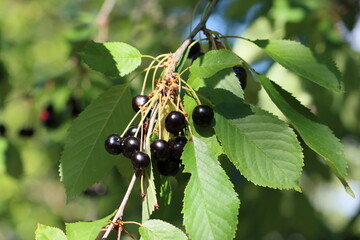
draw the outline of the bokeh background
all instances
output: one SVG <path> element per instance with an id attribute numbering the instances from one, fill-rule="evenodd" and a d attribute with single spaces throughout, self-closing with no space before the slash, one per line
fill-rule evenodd
<path id="1" fill-rule="evenodd" d="M 110 86 L 128 81 L 128 78 L 109 79 L 91 70 L 81 62 L 78 53 L 86 42 L 92 39 L 98 41 L 121 41 L 131 44 L 145 54 L 154 55 L 175 51 L 190 31 L 190 27 L 197 23 L 204 4 L 200 4 L 194 13 L 196 2 L 192 0 L 135 0 L 101 1 L 75 0 L 0 0 L 0 240 L 24 240 L 33 239 L 37 223 L 63 228 L 65 222 L 96 220 L 111 213 L 119 205 L 129 180 L 114 169 L 105 180 L 89 189 L 75 200 L 67 203 L 63 186 L 59 179 L 58 165 L 68 128 L 73 120 L 89 103 Z M 282 38 L 296 40 L 312 48 L 317 54 L 332 57 L 343 74 L 343 92 L 335 93 L 324 89 L 287 71 L 267 58 L 259 49 L 244 41 L 232 39 L 226 40 L 226 44 L 247 61 L 259 72 L 265 73 L 272 79 L 289 91 L 314 112 L 331 128 L 344 145 L 349 166 L 348 180 L 358 198 L 353 199 L 346 194 L 340 183 L 325 165 L 323 161 L 304 145 L 305 165 L 301 181 L 302 193 L 257 187 L 245 180 L 226 160 L 222 161 L 236 188 L 241 200 L 237 239 L 262 240 L 303 240 L 360 239 L 360 27 L 359 0 L 221 0 L 206 26 L 225 35 L 236 35 L 251 38 Z M 260 106 L 284 119 L 280 112 L 276 109 L 258 83 L 250 81 L 245 91 L 246 101 Z M 173 207 L 157 215 L 181 227 L 181 215 L 172 211 L 180 210 L 183 187 L 180 183 L 173 199 Z M 140 200 L 136 192 L 126 208 L 125 214 L 129 220 L 140 221 Z M 141 75 L 132 84 L 134 93 L 138 92 L 142 82 Z M 106 19 L 106 5 L 112 10 Z M 136 226 L 128 230 L 137 235 Z"/>

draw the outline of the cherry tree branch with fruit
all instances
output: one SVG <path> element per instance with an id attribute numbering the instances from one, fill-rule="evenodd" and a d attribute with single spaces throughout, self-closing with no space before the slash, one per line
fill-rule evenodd
<path id="1" fill-rule="evenodd" d="M 205 29 L 206 23 L 218 0 L 214 1 L 210 1 L 198 24 L 179 48 L 174 53 L 164 57 L 167 61 L 161 61 L 156 58 L 165 67 L 167 72 L 163 75 L 163 80 L 158 80 L 156 89 L 150 94 L 153 98 L 159 95 L 158 99 L 152 101 L 159 101 L 155 104 L 149 103 L 149 97 L 143 94 L 144 87 L 141 94 L 136 96 L 132 100 L 132 106 L 135 112 L 141 112 L 142 126 L 129 128 L 124 137 L 114 134 L 108 136 L 105 142 L 105 147 L 108 152 L 115 155 L 122 153 L 127 157 L 131 159 L 134 167 L 140 175 L 145 174 L 142 170 L 150 164 L 150 158 L 146 152 L 146 147 L 150 145 L 151 154 L 158 163 L 159 170 L 166 176 L 175 175 L 179 169 L 179 165 L 182 151 L 187 141 L 186 137 L 174 137 L 168 141 L 161 139 L 161 135 L 158 133 L 158 139 L 149 144 L 150 134 L 159 130 L 154 128 L 154 121 L 160 121 L 157 112 L 162 112 L 167 104 L 167 100 L 173 97 L 173 105 L 177 101 L 176 111 L 170 112 L 165 119 L 165 127 L 168 132 L 176 135 L 184 129 L 186 125 L 186 112 L 180 104 L 180 97 L 172 90 L 182 89 L 181 80 L 179 75 L 175 73 L 176 66 L 192 41 L 193 37 L 200 31 Z M 194 122 L 200 126 L 205 127 L 210 126 L 213 120 L 214 114 L 212 108 L 206 105 L 199 105 L 194 109 L 193 114 Z M 123 212 L 136 178 L 136 174 L 134 174 L 127 191 L 121 204 L 111 223 L 107 227 L 102 239 L 106 239 L 113 228 L 116 222 L 122 221 Z M 143 116 L 148 116 L 151 111 L 152 115 L 146 121 Z M 144 136 L 144 130 L 148 130 L 147 136 Z M 137 138 L 140 128 L 141 138 Z M 121 225 L 117 230 L 122 231 Z M 179 107 L 181 107 L 183 111 L 179 111 Z M 166 100 L 161 102 L 164 97 Z M 120 238 L 121 232 L 117 237 Z M 156 77 L 156 71 L 153 76 Z M 144 197 L 142 189 L 142 197 Z M 155 208 L 158 208 L 157 203 Z"/>
<path id="2" fill-rule="evenodd" d="M 237 181 L 225 171 L 219 159 L 225 156 L 246 179 L 258 186 L 279 189 L 291 189 L 301 192 L 300 178 L 304 164 L 302 148 L 298 139 L 300 138 L 329 165 L 349 194 L 353 194 L 345 179 L 347 166 L 342 145 L 329 128 L 288 92 L 266 76 L 257 72 L 240 56 L 227 47 L 223 40 L 229 37 L 206 28 L 206 23 L 217 4 L 216 0 L 208 0 L 198 25 L 192 30 L 189 36 L 175 52 L 163 54 L 155 57 L 141 54 L 135 47 L 123 42 L 88 43 L 80 54 L 83 60 L 89 67 L 110 77 L 122 77 L 131 73 L 141 64 L 142 59 L 147 58 L 153 60 L 140 74 L 145 73 L 139 94 L 132 97 L 129 83 L 115 85 L 105 92 L 76 119 L 71 127 L 61 160 L 61 177 L 69 200 L 73 199 L 88 186 L 103 179 L 118 162 L 131 161 L 134 173 L 120 206 L 116 213 L 91 223 L 93 228 L 106 231 L 101 239 L 107 239 L 113 230 L 118 230 L 117 239 L 121 237 L 121 232 L 134 236 L 125 230 L 125 225 L 134 221 L 123 221 L 125 206 L 133 189 L 136 179 L 140 179 L 142 203 L 142 216 L 139 233 L 143 239 L 234 239 L 237 230 L 240 200 L 232 181 Z M 310 49 L 296 42 L 285 40 L 262 39 L 254 40 L 237 37 L 243 41 L 247 41 L 259 47 L 274 60 L 289 70 L 325 88 L 340 92 L 340 73 L 331 60 L 318 61 Z M 159 206 L 159 199 L 171 199 L 171 180 L 185 186 L 182 203 L 183 224 L 186 233 L 178 227 L 159 219 L 151 219 L 155 210 L 160 211 L 170 205 Z M 262 109 L 247 102 L 244 96 L 248 81 L 259 82 L 274 103 L 287 118 L 287 122 Z M 200 30 L 204 33 L 206 39 L 192 40 Z M 123 176 L 129 175 L 129 171 L 118 169 Z M 319 70 L 315 73 L 308 70 L 310 66 Z M 92 230 L 89 239 L 97 236 Z M 99 167 L 98 159 L 104 160 Z"/>

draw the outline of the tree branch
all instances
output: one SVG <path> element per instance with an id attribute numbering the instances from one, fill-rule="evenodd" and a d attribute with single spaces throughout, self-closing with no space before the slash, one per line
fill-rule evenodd
<path id="1" fill-rule="evenodd" d="M 181 57 L 184 53 L 194 37 L 199 31 L 205 29 L 206 23 L 218 1 L 219 0 L 208 0 L 208 4 L 207 4 L 203 13 L 200 21 L 197 25 L 191 32 L 187 38 L 182 44 L 175 52 L 172 57 L 171 64 L 168 71 L 166 75 L 171 78 L 171 77 L 175 71 L 176 66 L 179 61 Z M 108 226 L 106 231 L 101 240 L 106 240 L 108 236 L 113 228 L 115 222 L 122 218 L 124 209 L 129 197 L 134 185 L 136 178 L 136 173 L 134 173 L 125 195 L 119 208 L 117 212 L 112 220 L 111 224 Z M 116 0 L 105 0 L 102 8 L 99 14 L 96 22 L 100 27 L 104 20 L 107 21 L 108 16 Z M 118 230 L 121 231 L 121 229 Z"/>
<path id="2" fill-rule="evenodd" d="M 135 172 L 133 175 L 130 183 L 123 199 L 119 208 L 117 212 L 112 220 L 111 224 L 108 226 L 106 231 L 102 238 L 102 240 L 108 239 L 107 238 L 114 226 L 114 224 L 117 220 L 122 218 L 125 207 L 128 200 L 131 192 L 133 188 L 137 177 Z"/>
<path id="3" fill-rule="evenodd" d="M 205 29 L 207 21 L 214 9 L 218 1 L 219 0 L 208 0 L 208 5 L 206 6 L 204 11 L 201 17 L 200 21 L 197 25 L 191 32 L 187 38 L 182 44 L 175 52 L 173 55 L 172 59 L 172 63 L 169 69 L 167 76 L 170 77 L 175 71 L 176 66 L 179 61 L 181 57 L 184 53 L 186 49 L 190 44 L 192 40 L 198 32 L 204 29 Z"/>
<path id="4" fill-rule="evenodd" d="M 102 42 L 106 41 L 107 40 L 108 30 L 108 20 L 110 13 L 112 10 L 116 2 L 116 0 L 104 0 L 103 4 L 96 18 L 95 23 L 99 30 L 98 36 L 97 37 L 97 41 Z"/>

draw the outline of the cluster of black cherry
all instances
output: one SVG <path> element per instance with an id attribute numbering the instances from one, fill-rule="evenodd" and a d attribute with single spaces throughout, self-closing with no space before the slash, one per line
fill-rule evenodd
<path id="1" fill-rule="evenodd" d="M 108 153 L 116 155 L 121 154 L 130 159 L 135 169 L 142 169 L 147 167 L 150 163 L 151 159 L 155 160 L 159 173 L 166 176 L 172 176 L 176 175 L 181 164 L 181 157 L 184 147 L 188 140 L 184 135 L 178 134 L 183 132 L 187 125 L 187 114 L 184 114 L 180 111 L 170 111 L 165 118 L 165 128 L 167 132 L 173 135 L 168 141 L 161 139 L 156 139 L 151 142 L 150 147 L 151 158 L 143 149 L 142 138 L 140 135 L 141 129 L 144 133 L 148 130 L 150 118 L 148 115 L 141 125 L 143 126 L 136 126 L 129 127 L 123 136 L 116 134 L 112 134 L 107 137 L 105 141 L 105 148 Z M 193 121 L 197 126 L 206 127 L 211 125 L 214 117 L 214 113 L 211 107 L 207 105 L 197 105 L 192 112 L 192 117 Z M 150 98 L 146 95 L 137 95 L 132 100 L 132 107 L 136 112 L 142 109 L 144 106 L 149 105 Z"/>

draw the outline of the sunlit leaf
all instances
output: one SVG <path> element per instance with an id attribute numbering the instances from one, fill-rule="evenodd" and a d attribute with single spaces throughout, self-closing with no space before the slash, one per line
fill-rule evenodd
<path id="1" fill-rule="evenodd" d="M 35 240 L 67 240 L 67 238 L 63 231 L 57 228 L 44 225 L 40 224 L 39 223 L 35 232 Z"/>
<path id="2" fill-rule="evenodd" d="M 91 41 L 87 43 L 80 53 L 81 56 L 85 63 L 90 66 L 93 70 L 101 72 L 109 76 L 114 77 L 119 76 L 124 76 L 130 73 L 136 69 L 141 63 L 141 53 L 135 48 L 128 44 L 121 42 L 114 42 L 98 43 Z"/>
<path id="3" fill-rule="evenodd" d="M 303 164 L 303 159 L 302 150 L 294 132 L 282 121 L 273 115 L 258 108 L 243 104 L 237 103 L 224 103 L 217 106 L 215 131 L 221 143 L 226 154 L 232 162 L 248 180 L 258 185 L 282 189 L 292 189 L 300 190 L 298 186 Z"/>
<path id="4" fill-rule="evenodd" d="M 323 57 L 316 56 L 310 49 L 299 43 L 293 41 L 283 40 L 259 40 L 251 41 L 260 47 L 272 58 L 277 62 L 286 68 L 326 88 L 338 91 L 341 91 L 341 74 L 334 63 L 330 60 Z"/>
<path id="5" fill-rule="evenodd" d="M 345 180 L 347 173 L 347 165 L 344 154 L 344 148 L 339 139 L 335 137 L 331 130 L 324 124 L 295 98 L 289 93 L 265 76 L 259 74 L 259 78 L 266 91 L 272 100 L 289 120 L 299 133 L 302 138 L 309 147 L 321 156 L 323 157 L 326 162 L 343 184 L 350 195 L 355 196 Z"/>
<path id="6" fill-rule="evenodd" d="M 153 220 L 149 220 L 143 223 L 142 225 L 139 229 L 139 231 L 143 240 L 186 240 L 188 239 L 185 234 L 184 232 L 172 225 L 166 222 L 160 220 L 154 219 Z"/>
<path id="7" fill-rule="evenodd" d="M 240 202 L 228 177 L 218 161 L 218 155 L 213 149 L 207 138 L 193 135 L 192 140 L 186 144 L 182 157 L 185 167 L 184 172 L 191 173 L 191 178 L 185 190 L 184 204 L 183 208 L 184 220 L 184 225 L 192 240 L 200 240 L 205 239 L 209 240 L 216 239 L 234 239 L 237 225 L 237 216 Z"/>
<path id="8" fill-rule="evenodd" d="M 226 68 L 230 68 L 234 66 L 242 63 L 241 58 L 231 51 L 223 49 L 221 50 L 213 50 L 208 52 L 203 56 L 194 61 L 190 68 L 190 71 L 193 77 L 203 78 L 207 78 L 212 76 L 219 71 Z"/>
<path id="9" fill-rule="evenodd" d="M 114 214 L 112 214 L 106 217 L 95 221 L 89 222 L 66 223 L 66 231 L 68 239 L 69 240 L 80 240 L 78 239 L 85 240 L 94 240 L 99 234 L 101 230 L 110 220 L 110 217 Z"/>

